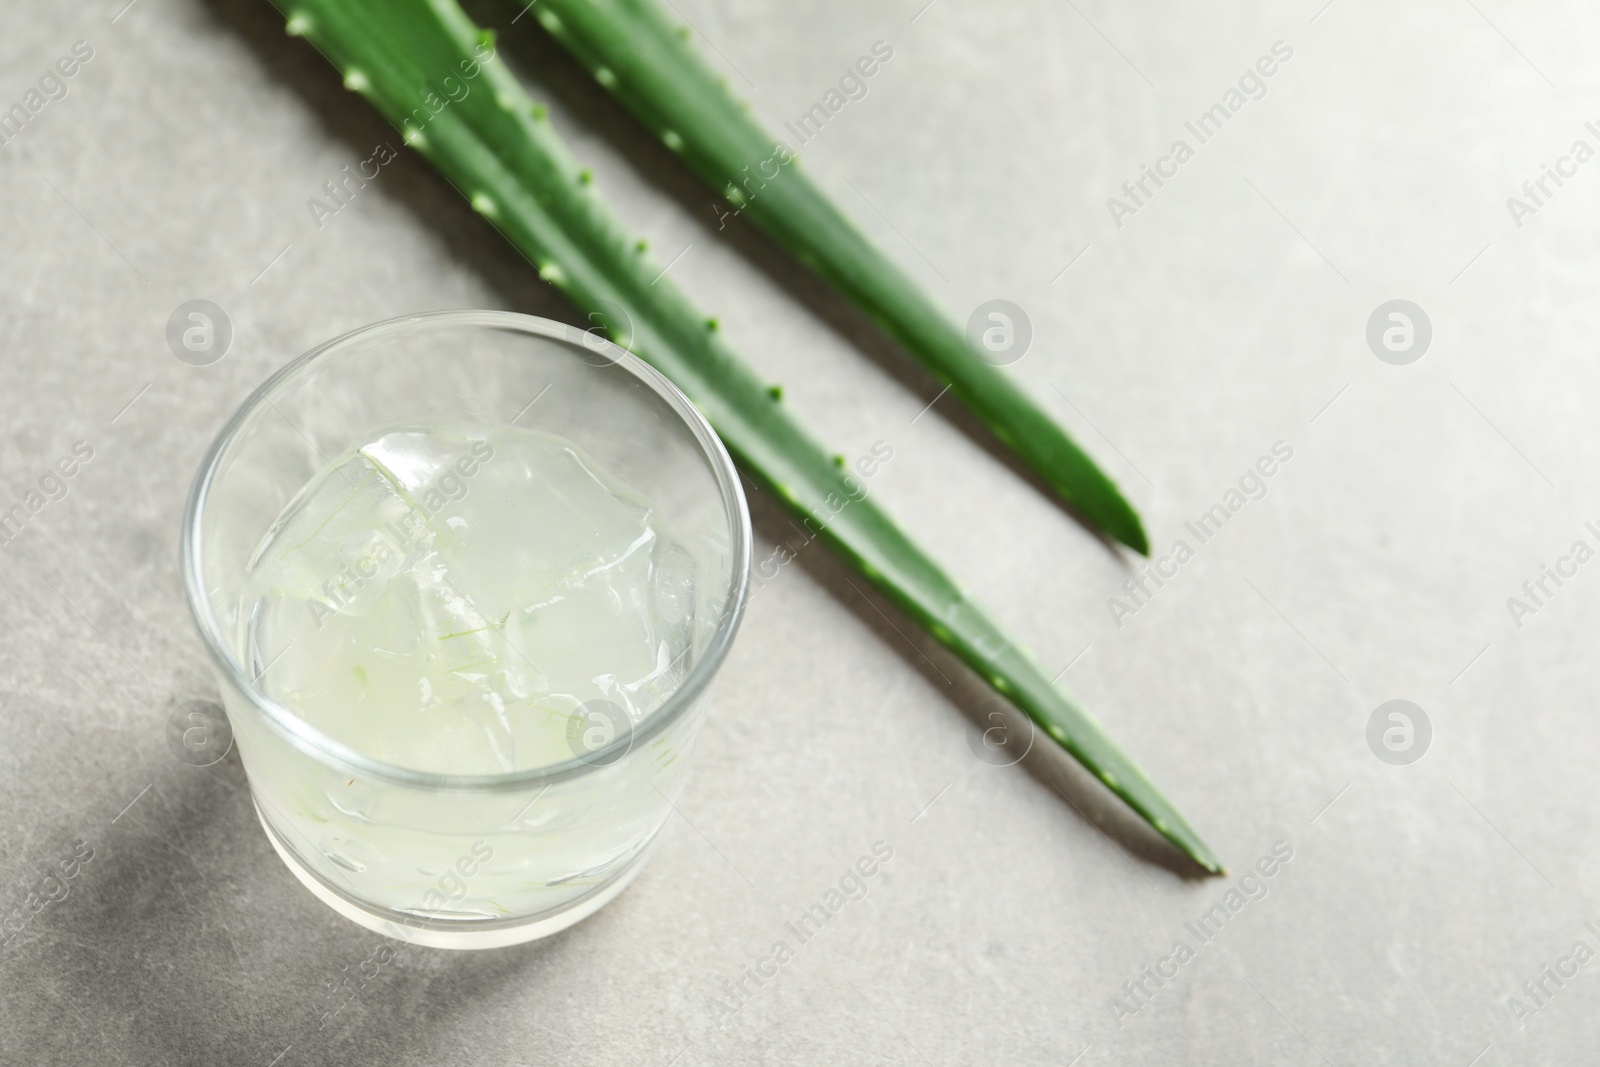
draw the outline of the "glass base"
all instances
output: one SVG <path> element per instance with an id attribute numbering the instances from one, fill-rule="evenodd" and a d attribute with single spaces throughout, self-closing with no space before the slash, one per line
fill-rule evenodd
<path id="1" fill-rule="evenodd" d="M 257 816 L 276 852 L 296 878 L 320 900 L 346 918 L 371 931 L 411 944 L 454 950 L 470 950 L 503 947 L 523 943 L 555 934 L 590 916 L 620 894 L 645 866 L 659 841 L 659 832 L 624 866 L 582 896 L 552 910 L 528 916 L 506 919 L 464 920 L 428 919 L 363 903 L 325 881 L 303 863 L 290 846 L 282 840 L 256 804 Z"/>

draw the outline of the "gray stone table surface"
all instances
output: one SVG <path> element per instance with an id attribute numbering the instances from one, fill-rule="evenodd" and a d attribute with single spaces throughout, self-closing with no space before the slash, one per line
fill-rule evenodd
<path id="1" fill-rule="evenodd" d="M 1011 372 L 1106 465 L 1147 517 L 1155 568 L 1104 546 L 1014 472 L 925 373 L 850 307 L 713 200 L 510 5 L 480 9 L 613 205 L 821 437 L 848 456 L 885 441 L 895 453 L 871 489 L 1085 701 L 1231 864 L 1228 879 L 1199 879 L 1075 765 L 1041 745 L 1017 766 L 995 767 L 973 755 L 993 700 L 957 663 L 815 546 L 755 592 L 665 841 L 641 879 L 602 913 L 542 943 L 475 954 L 408 949 L 371 981 L 347 983 L 379 941 L 310 897 L 276 858 L 255 819 L 237 753 L 206 769 L 175 760 L 165 733 L 175 707 L 217 693 L 182 597 L 176 552 L 183 499 L 203 449 L 248 390 L 288 359 L 349 328 L 416 310 L 487 306 L 578 320 L 419 158 L 406 151 L 335 215 L 317 220 L 307 200 L 395 135 L 262 0 L 10 0 L 0 12 L 0 106 L 28 116 L 0 147 L 0 507 L 23 503 L 28 520 L 0 546 L 0 916 L 15 913 L 0 945 L 0 1063 L 9 1064 L 678 1064 L 1529 1064 L 1594 1062 L 1600 1031 L 1600 727 L 1595 720 L 1600 584 L 1597 292 L 1600 262 L 1600 11 L 1569 0 L 1077 2 L 673 0 L 702 50 L 772 128 L 799 120 L 880 40 L 894 55 L 802 148 L 810 172 L 958 319 L 994 297 L 1025 309 L 1033 345 Z M 894 853 L 867 889 L 742 1003 L 728 988 L 877 841 Z M 172 310 L 199 297 L 223 307 L 235 330 L 227 357 L 205 368 L 178 361 L 163 337 Z M 752 497 L 760 555 L 797 535 L 771 500 Z M 88 57 L 59 85 L 46 76 L 75 47 Z M 76 872 L 63 899 L 42 887 L 63 864 Z"/>

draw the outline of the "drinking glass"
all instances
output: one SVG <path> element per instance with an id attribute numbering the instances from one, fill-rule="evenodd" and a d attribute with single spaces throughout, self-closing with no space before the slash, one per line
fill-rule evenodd
<path id="1" fill-rule="evenodd" d="M 686 397 L 654 369 L 594 333 L 540 318 L 500 312 L 462 311 L 415 315 L 368 326 L 321 345 L 284 367 L 259 387 L 227 422 L 203 460 L 189 496 L 182 537 L 182 568 L 189 604 L 210 657 L 261 824 L 286 866 L 318 899 L 368 929 L 418 944 L 462 949 L 503 946 L 552 934 L 591 914 L 616 896 L 645 864 L 681 787 L 712 683 L 743 615 L 751 548 L 750 521 L 737 474 L 715 433 Z M 497 774 L 443 774 L 382 762 L 327 735 L 269 696 L 262 679 L 270 669 L 250 637 L 247 577 L 253 552 L 288 502 L 332 460 L 394 428 L 447 421 L 488 429 L 512 424 L 566 438 L 646 499 L 693 560 L 694 613 L 678 686 L 637 723 L 598 714 L 569 737 L 573 757 L 552 765 Z"/>

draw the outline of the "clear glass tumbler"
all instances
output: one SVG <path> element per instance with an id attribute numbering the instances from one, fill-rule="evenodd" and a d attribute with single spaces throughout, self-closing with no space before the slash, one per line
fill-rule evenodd
<path id="1" fill-rule="evenodd" d="M 643 866 L 682 786 L 690 749 L 707 710 L 707 692 L 736 632 L 745 602 L 751 545 L 750 521 L 736 471 L 718 438 L 693 405 L 657 371 L 593 333 L 526 315 L 476 311 L 422 314 L 369 326 L 324 344 L 284 367 L 254 392 L 228 421 L 202 462 L 188 501 L 182 540 L 182 567 L 189 603 L 210 656 L 261 823 L 288 868 L 322 901 L 368 929 L 415 943 L 448 948 L 486 948 L 544 937 L 587 917 L 618 894 Z M 332 738 L 266 695 L 261 658 L 249 635 L 245 582 L 253 551 L 287 504 L 330 460 L 394 427 L 444 421 L 490 427 L 514 424 L 567 438 L 647 499 L 694 558 L 695 613 L 678 687 L 637 724 L 597 722 L 567 762 L 498 774 L 438 774 L 378 761 Z"/>

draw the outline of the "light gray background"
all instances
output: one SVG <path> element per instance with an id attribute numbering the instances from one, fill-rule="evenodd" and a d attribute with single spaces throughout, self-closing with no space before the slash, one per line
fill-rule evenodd
<path id="1" fill-rule="evenodd" d="M 95 851 L 70 890 L 0 949 L 0 1060 L 7 1064 L 1159 1064 L 1535 1064 L 1593 1059 L 1600 963 L 1590 963 L 1519 1027 L 1506 1003 L 1600 920 L 1595 693 L 1600 564 L 1589 564 L 1519 628 L 1505 603 L 1599 518 L 1595 307 L 1600 161 L 1589 163 L 1518 229 L 1504 202 L 1600 118 L 1593 5 L 1482 0 L 1164 3 L 774 3 L 675 0 L 707 55 L 774 128 L 800 115 L 880 38 L 895 57 L 804 152 L 816 179 L 959 318 L 996 296 L 1028 310 L 1035 345 L 1012 372 L 1106 464 L 1142 510 L 1159 555 L 1280 439 L 1294 457 L 1147 605 L 1118 626 L 1107 606 L 1138 561 L 1105 548 L 988 450 L 923 375 L 853 311 L 738 222 L 719 233 L 712 200 L 522 20 L 502 37 L 617 210 L 685 287 L 826 441 L 852 457 L 885 440 L 896 454 L 872 490 L 1088 704 L 1237 871 L 1230 881 L 1196 879 L 1085 775 L 1041 748 L 1020 767 L 987 767 L 968 748 L 988 698 L 955 663 L 815 546 L 754 596 L 680 808 L 650 869 L 606 911 L 546 943 L 473 955 L 410 950 L 357 993 L 331 992 L 377 945 L 295 884 L 256 825 L 236 755 L 206 770 L 177 762 L 163 734 L 175 706 L 215 694 L 176 574 L 180 507 L 201 453 L 230 410 L 271 370 L 324 338 L 403 312 L 479 305 L 574 317 L 422 162 L 408 153 L 319 231 L 305 200 L 393 134 L 261 0 L 13 0 L 0 17 L 0 103 L 9 106 L 77 39 L 96 57 L 0 157 L 0 504 L 8 507 L 80 439 L 95 457 L 0 556 L 0 912 L 19 907 L 81 839 Z M 1268 87 L 1119 230 L 1104 203 L 1280 39 L 1295 51 Z M 709 1002 L 880 838 L 896 850 L 885 871 L 721 1030 Z M 237 329 L 231 353 L 211 368 L 185 366 L 164 345 L 167 315 L 192 297 L 220 303 Z M 1368 314 L 1392 298 L 1415 300 L 1432 319 L 1432 348 L 1410 367 L 1380 363 L 1364 341 Z M 1424 707 L 1435 735 L 1420 763 L 1390 767 L 1367 748 L 1368 716 L 1395 697 Z M 1209 945 L 1185 930 L 1278 841 L 1294 857 Z M 1183 938 L 1197 953 L 1136 1015 L 1116 1020 L 1111 998 Z M 794 531 L 769 500 L 752 499 L 763 554 Z"/>

